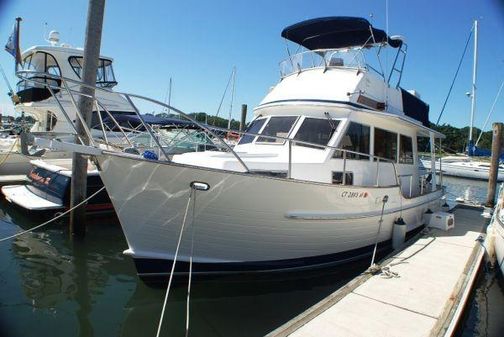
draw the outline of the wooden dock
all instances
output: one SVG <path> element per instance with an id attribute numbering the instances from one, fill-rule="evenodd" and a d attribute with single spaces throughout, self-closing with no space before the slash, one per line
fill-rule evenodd
<path id="1" fill-rule="evenodd" d="M 402 250 L 393 254 L 380 263 L 392 273 L 375 275 L 364 273 L 320 302 L 267 335 L 267 337 L 293 336 L 297 337 L 354 336 L 390 336 L 410 337 L 417 336 L 450 336 L 455 329 L 479 269 L 484 253 L 482 242 L 488 221 L 481 216 L 482 208 L 459 206 L 453 210 L 455 217 L 455 228 L 447 232 L 431 228 L 415 238 Z"/>

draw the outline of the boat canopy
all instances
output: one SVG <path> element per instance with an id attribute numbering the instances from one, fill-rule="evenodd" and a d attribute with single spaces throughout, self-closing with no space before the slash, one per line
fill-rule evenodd
<path id="1" fill-rule="evenodd" d="M 304 21 L 287 27 L 282 31 L 281 36 L 310 50 L 347 48 L 360 46 L 365 47 L 370 46 L 375 44 L 386 43 L 395 48 L 401 47 L 402 40 L 389 37 L 383 30 L 377 29 L 372 27 L 368 20 L 362 18 L 352 17 L 324 17 Z"/>
<path id="2" fill-rule="evenodd" d="M 143 115 L 142 117 L 145 123 L 151 125 L 157 125 L 165 127 L 171 127 L 176 128 L 181 127 L 191 129 L 195 129 L 199 127 L 190 121 L 173 118 L 158 117 L 153 115 Z M 134 114 L 123 114 L 125 113 L 117 114 L 113 113 L 114 119 L 122 126 L 126 126 L 132 128 L 138 128 L 142 129 L 142 122 L 138 116 Z M 103 123 L 114 129 L 115 125 L 113 121 L 109 116 L 103 119 Z"/>

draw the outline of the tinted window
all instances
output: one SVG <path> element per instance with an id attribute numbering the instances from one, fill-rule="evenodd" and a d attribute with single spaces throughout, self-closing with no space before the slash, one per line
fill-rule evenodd
<path id="1" fill-rule="evenodd" d="M 246 133 L 247 132 L 255 134 L 258 134 L 263 125 L 266 120 L 265 118 L 261 119 L 257 119 L 251 122 L 250 126 L 246 129 Z M 251 135 L 246 135 L 246 134 L 240 138 L 239 144 L 245 144 L 250 143 L 254 140 L 255 136 Z"/>
<path id="2" fill-rule="evenodd" d="M 111 61 L 106 59 L 99 59 L 96 75 L 96 85 L 99 87 L 112 87 L 117 84 L 113 70 Z M 73 56 L 69 58 L 69 62 L 77 76 L 81 79 L 81 75 L 83 67 L 83 57 L 77 57 Z"/>
<path id="3" fill-rule="evenodd" d="M 380 157 L 396 161 L 397 157 L 397 134 L 392 132 L 377 128 L 375 128 L 374 145 L 374 155 Z"/>
<path id="4" fill-rule="evenodd" d="M 292 127 L 297 118 L 297 117 L 293 116 L 288 117 L 271 117 L 261 133 L 261 135 L 276 137 L 282 137 L 286 138 L 289 134 Z M 279 143 L 283 144 L 286 140 L 267 137 L 259 137 L 256 142 L 275 143 Z"/>
<path id="5" fill-rule="evenodd" d="M 301 126 L 293 139 L 321 145 L 327 145 L 335 130 L 339 124 L 339 121 L 331 121 L 331 125 L 327 119 L 309 118 L 305 118 Z M 308 146 L 310 145 L 298 143 L 295 145 Z"/>
<path id="6" fill-rule="evenodd" d="M 365 154 L 369 154 L 370 148 L 370 127 L 355 122 L 351 122 L 345 134 L 342 139 L 340 144 L 340 148 L 351 151 Z M 369 156 L 367 156 L 349 152 L 347 152 L 347 158 L 350 159 L 369 160 Z M 342 151 L 336 151 L 333 157 L 340 158 L 343 156 Z"/>
<path id="7" fill-rule="evenodd" d="M 414 162 L 413 157 L 412 142 L 412 138 L 404 135 L 400 135 L 400 148 L 399 163 L 408 164 L 413 164 Z"/>

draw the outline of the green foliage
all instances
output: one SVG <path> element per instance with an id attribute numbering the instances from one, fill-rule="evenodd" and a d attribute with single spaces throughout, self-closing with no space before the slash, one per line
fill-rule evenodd
<path id="1" fill-rule="evenodd" d="M 443 149 L 449 153 L 464 152 L 467 146 L 468 140 L 469 131 L 469 127 L 457 128 L 452 126 L 448 124 L 443 124 L 437 126 L 431 123 L 431 128 L 439 132 L 443 133 L 446 137 L 443 141 Z M 490 149 L 492 140 L 492 131 L 484 131 L 477 148 L 484 149 Z M 475 142 L 480 134 L 481 130 L 473 126 L 473 138 Z"/>

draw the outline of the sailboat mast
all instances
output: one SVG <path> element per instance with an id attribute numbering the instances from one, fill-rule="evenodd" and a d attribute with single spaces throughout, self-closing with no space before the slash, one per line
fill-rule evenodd
<path id="1" fill-rule="evenodd" d="M 476 99 L 476 91 L 477 69 L 477 62 L 478 54 L 477 56 L 478 46 L 478 22 L 476 19 L 474 22 L 474 45 L 473 68 L 473 78 L 472 82 L 471 101 L 471 114 L 470 119 L 469 142 L 469 146 L 473 145 L 472 144 L 473 136 L 473 130 L 474 118 Z"/>
<path id="2" fill-rule="evenodd" d="M 170 76 L 169 83 L 169 87 L 168 102 L 168 106 L 170 106 L 168 109 L 168 113 L 169 115 L 171 111 L 171 102 L 172 86 L 172 79 Z"/>
<path id="3" fill-rule="evenodd" d="M 232 86 L 231 99 L 229 112 L 228 125 L 228 129 L 231 129 L 231 124 L 232 112 L 234 96 L 235 86 L 236 68 L 237 67 L 233 67 L 232 76 Z"/>

